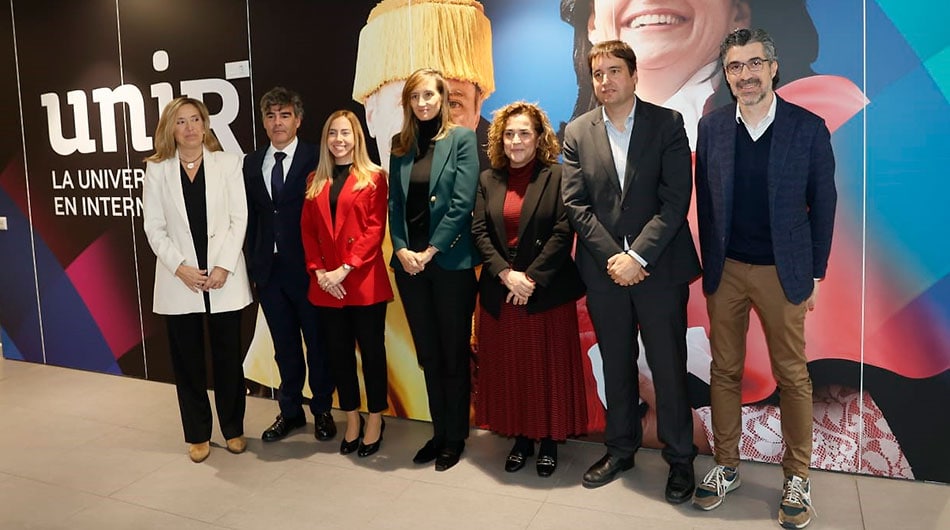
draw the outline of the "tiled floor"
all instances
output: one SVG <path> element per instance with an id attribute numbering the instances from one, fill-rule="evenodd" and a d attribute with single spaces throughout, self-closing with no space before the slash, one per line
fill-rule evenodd
<path id="1" fill-rule="evenodd" d="M 312 438 L 312 426 L 280 442 L 263 445 L 258 434 L 271 423 L 277 407 L 271 400 L 249 399 L 246 421 L 250 450 L 240 456 L 227 453 L 218 434 L 210 458 L 200 466 L 189 462 L 181 435 L 174 388 L 169 385 L 0 359 L 0 529 L 40 528 L 99 529 L 317 528 L 500 529 L 515 528 L 589 530 L 609 529 L 778 528 L 774 518 L 781 481 L 778 466 L 743 463 L 743 486 L 716 512 L 702 513 L 687 505 L 671 506 L 661 498 L 667 469 L 657 451 L 640 451 L 636 469 L 597 491 L 584 489 L 579 481 L 584 468 L 602 455 L 601 445 L 571 441 L 560 449 L 559 467 L 553 478 L 540 479 L 530 466 L 516 474 L 506 474 L 501 467 L 510 443 L 487 432 L 473 432 L 461 464 L 444 473 L 410 463 L 415 450 L 428 438 L 428 423 L 389 419 L 381 452 L 369 459 L 339 456 L 337 442 L 319 443 Z M 820 472 L 812 474 L 818 514 L 810 528 L 950 529 L 950 490 L 948 486 Z M 701 475 L 710 464 L 710 458 L 700 456 L 695 467 Z"/>

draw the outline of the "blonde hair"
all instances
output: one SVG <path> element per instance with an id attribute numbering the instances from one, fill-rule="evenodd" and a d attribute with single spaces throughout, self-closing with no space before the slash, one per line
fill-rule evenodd
<path id="1" fill-rule="evenodd" d="M 175 117 L 178 111 L 185 105 L 192 105 L 198 110 L 204 127 L 203 144 L 208 151 L 223 151 L 222 147 L 210 129 L 210 114 L 205 104 L 201 100 L 185 97 L 179 97 L 168 103 L 162 111 L 154 136 L 155 153 L 145 159 L 146 162 L 159 162 L 176 157 L 177 145 L 174 135 L 175 123 Z"/>
<path id="2" fill-rule="evenodd" d="M 416 145 L 419 128 L 419 121 L 413 112 L 410 99 L 412 91 L 416 90 L 420 85 L 428 79 L 435 79 L 436 87 L 441 99 L 438 119 L 440 123 L 439 129 L 433 140 L 437 141 L 446 137 L 451 129 L 458 126 L 452 122 L 449 108 L 448 93 L 445 80 L 439 71 L 427 68 L 414 71 L 408 78 L 402 91 L 401 100 L 404 116 L 401 132 L 392 140 L 391 153 L 397 156 L 402 156 L 410 152 Z"/>
<path id="3" fill-rule="evenodd" d="M 307 199 L 312 199 L 320 193 L 327 183 L 332 183 L 333 171 L 335 164 L 335 157 L 330 153 L 327 140 L 332 122 L 341 117 L 349 120 L 354 136 L 353 161 L 350 172 L 357 178 L 353 190 L 359 190 L 369 186 L 375 187 L 372 176 L 377 173 L 386 173 L 383 169 L 371 161 L 367 153 L 365 138 L 360 121 L 354 113 L 348 110 L 337 110 L 329 116 L 324 125 L 319 149 L 320 153 L 318 165 L 310 177 L 305 195 Z"/>
<path id="4" fill-rule="evenodd" d="M 504 133 L 508 120 L 513 117 L 521 115 L 527 116 L 537 137 L 535 157 L 543 164 L 550 165 L 557 163 L 557 157 L 561 150 L 556 134 L 547 116 L 541 108 L 536 104 L 520 101 L 509 104 L 493 112 L 493 120 L 488 131 L 487 153 L 492 167 L 496 169 L 506 168 L 509 164 L 509 160 L 504 151 Z"/>
<path id="5" fill-rule="evenodd" d="M 369 14 L 366 24 L 360 33 L 352 98 L 356 101 L 365 104 L 366 98 L 387 83 L 405 79 L 416 69 L 423 66 L 437 68 L 449 79 L 472 82 L 480 89 L 482 101 L 495 91 L 493 68 L 491 25 L 480 2 L 473 0 L 382 0 Z"/>

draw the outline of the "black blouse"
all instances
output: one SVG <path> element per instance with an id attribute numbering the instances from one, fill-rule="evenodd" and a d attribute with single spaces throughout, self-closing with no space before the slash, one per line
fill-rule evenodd
<path id="1" fill-rule="evenodd" d="M 341 165 L 335 165 L 333 170 L 332 183 L 330 189 L 329 201 L 331 214 L 331 221 L 335 227 L 335 221 L 336 209 L 339 195 L 349 175 L 352 164 L 345 164 Z"/>
<path id="2" fill-rule="evenodd" d="M 193 182 L 188 176 L 184 167 L 180 168 L 181 183 L 187 216 L 198 263 L 198 269 L 207 270 L 208 238 L 207 234 L 208 230 L 206 196 L 206 186 L 203 167 L 203 162 L 198 168 Z"/>

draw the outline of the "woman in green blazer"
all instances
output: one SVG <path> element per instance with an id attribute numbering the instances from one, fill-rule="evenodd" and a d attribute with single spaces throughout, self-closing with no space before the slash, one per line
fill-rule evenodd
<path id="1" fill-rule="evenodd" d="M 443 471 L 457 464 L 469 432 L 471 335 L 471 326 L 477 288 L 474 267 L 480 260 L 471 238 L 471 224 L 477 186 L 479 166 L 475 132 L 450 123 L 446 84 L 439 71 L 421 68 L 408 77 L 402 93 L 404 124 L 401 132 L 393 138 L 390 172 L 389 221 L 394 254 L 391 262 L 420 365 L 423 369 L 434 435 L 412 459 L 419 464 L 435 461 L 436 471 Z"/>

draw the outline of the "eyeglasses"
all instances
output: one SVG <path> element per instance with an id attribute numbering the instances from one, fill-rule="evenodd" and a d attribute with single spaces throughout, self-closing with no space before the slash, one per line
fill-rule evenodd
<path id="1" fill-rule="evenodd" d="M 744 67 L 753 73 L 761 71 L 765 63 L 769 62 L 772 60 L 755 57 L 746 62 L 734 61 L 725 65 L 726 72 L 730 75 L 740 75 Z"/>

